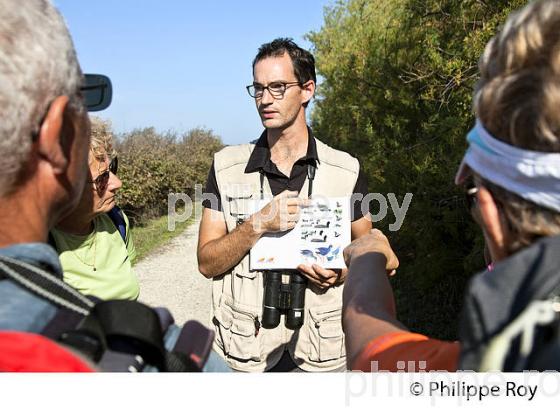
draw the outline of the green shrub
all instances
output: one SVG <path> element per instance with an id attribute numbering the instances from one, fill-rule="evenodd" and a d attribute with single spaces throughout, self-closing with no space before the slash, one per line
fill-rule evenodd
<path id="1" fill-rule="evenodd" d="M 326 9 L 323 28 L 307 36 L 314 46 L 318 70 L 323 79 L 312 116 L 315 135 L 336 147 L 357 155 L 368 176 L 370 192 L 395 193 L 400 200 L 408 191 L 414 195 L 402 228 L 396 233 L 387 232 L 388 219 L 378 224 L 388 235 L 402 262 L 395 285 L 399 318 L 414 330 L 445 338 L 454 338 L 465 284 L 471 274 L 483 267 L 481 234 L 465 210 L 462 191 L 454 186 L 453 177 L 466 147 L 465 134 L 475 121 L 471 109 L 472 90 L 478 75 L 477 62 L 486 43 L 511 10 L 524 5 L 523 1 L 427 0 L 347 0 Z"/>
<path id="2" fill-rule="evenodd" d="M 195 184 L 205 184 L 214 153 L 223 147 L 222 140 L 211 131 L 199 128 L 194 129 L 182 135 L 178 135 L 173 132 L 159 133 L 153 128 L 143 128 L 121 135 L 117 139 L 116 149 L 119 155 L 119 176 L 124 184 L 120 192 L 119 204 L 124 208 L 134 223 L 141 223 L 144 219 L 161 216 L 167 211 L 167 201 L 169 193 L 185 193 L 193 197 Z"/>

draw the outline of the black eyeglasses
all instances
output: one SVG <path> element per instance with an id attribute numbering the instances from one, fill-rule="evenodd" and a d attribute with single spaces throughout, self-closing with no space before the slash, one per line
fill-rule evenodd
<path id="1" fill-rule="evenodd" d="M 110 173 L 117 174 L 118 168 L 118 157 L 114 157 L 111 161 L 108 168 L 103 172 L 96 177 L 93 181 L 87 181 L 90 183 L 94 183 L 95 189 L 99 192 L 104 192 L 107 188 L 110 176 Z"/>
<path id="2" fill-rule="evenodd" d="M 274 82 L 266 86 L 259 84 L 255 84 L 247 86 L 246 88 L 250 96 L 254 98 L 262 98 L 265 90 L 268 90 L 271 95 L 274 99 L 282 99 L 286 91 L 289 87 L 297 85 L 302 86 L 301 82 Z"/>

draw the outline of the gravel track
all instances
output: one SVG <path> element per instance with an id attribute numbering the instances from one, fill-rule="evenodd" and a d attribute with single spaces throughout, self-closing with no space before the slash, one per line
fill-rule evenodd
<path id="1" fill-rule="evenodd" d="M 148 256 L 134 266 L 134 271 L 138 275 L 140 283 L 140 301 L 153 306 L 165 306 L 171 311 L 177 323 L 182 325 L 186 320 L 195 319 L 208 326 L 210 317 L 211 293 L 211 280 L 206 279 L 198 271 L 196 252 L 197 246 L 199 221 L 195 220 L 183 233 L 172 240 L 167 244 L 155 250 Z"/>

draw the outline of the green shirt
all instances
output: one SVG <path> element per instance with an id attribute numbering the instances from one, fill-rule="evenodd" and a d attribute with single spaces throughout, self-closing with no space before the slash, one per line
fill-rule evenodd
<path id="1" fill-rule="evenodd" d="M 124 241 L 112 220 L 105 214 L 100 214 L 94 218 L 94 231 L 86 236 L 69 234 L 56 229 L 51 230 L 54 239 L 64 273 L 64 280 L 83 294 L 95 296 L 104 300 L 117 299 L 137 299 L 139 294 L 139 281 L 132 271 L 131 262 L 136 258 L 136 253 L 131 236 L 128 219 L 123 213 L 126 225 L 126 240 Z"/>

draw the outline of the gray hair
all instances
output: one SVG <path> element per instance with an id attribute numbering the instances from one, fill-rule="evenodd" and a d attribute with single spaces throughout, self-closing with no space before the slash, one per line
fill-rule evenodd
<path id="1" fill-rule="evenodd" d="M 49 0 L 0 0 L 0 154 L 3 158 L 0 162 L 0 197 L 12 193 L 28 158 L 34 136 L 38 134 L 41 123 L 51 102 L 58 96 L 65 95 L 70 98 L 70 106 L 77 111 L 83 110 L 83 105 L 79 96 L 79 89 L 82 82 L 82 75 L 71 38 L 62 17 Z"/>
<path id="2" fill-rule="evenodd" d="M 106 155 L 111 159 L 117 156 L 113 146 L 113 136 L 112 125 L 109 120 L 105 120 L 99 117 L 90 115 L 91 131 L 90 156 L 104 162 Z"/>

